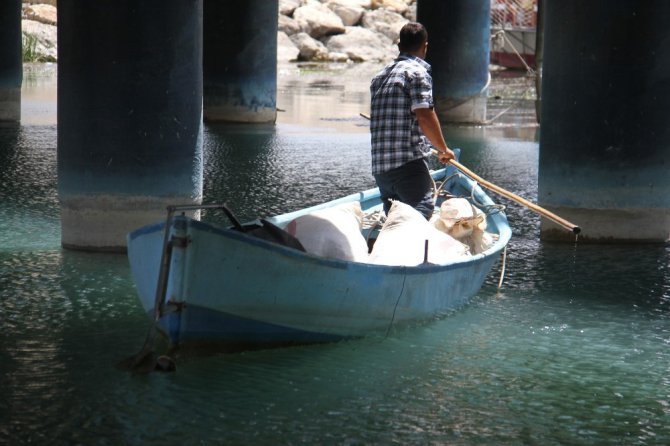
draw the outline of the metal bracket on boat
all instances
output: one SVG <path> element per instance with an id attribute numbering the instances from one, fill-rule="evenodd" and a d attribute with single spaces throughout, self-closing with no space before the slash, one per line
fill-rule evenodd
<path id="1" fill-rule="evenodd" d="M 154 304 L 154 313 L 153 318 L 156 323 L 164 315 L 174 311 L 164 308 L 168 305 L 165 300 L 167 289 L 167 283 L 173 247 L 185 248 L 191 241 L 189 237 L 171 235 L 170 232 L 173 222 L 173 217 L 176 212 L 182 212 L 191 210 L 208 209 L 223 209 L 235 224 L 241 226 L 241 225 L 227 208 L 225 204 L 217 204 L 213 205 L 173 205 L 167 206 L 167 215 L 164 232 L 162 252 Z M 183 305 L 179 310 L 183 309 Z"/>
<path id="2" fill-rule="evenodd" d="M 219 209 L 223 211 L 237 230 L 242 230 L 242 224 L 228 208 L 226 204 L 220 203 L 222 204 L 211 204 L 189 205 L 174 205 L 168 206 L 168 219 L 170 219 L 172 214 L 176 212 L 194 210 Z"/>
<path id="3" fill-rule="evenodd" d="M 186 248 L 191 242 L 191 241 L 190 237 L 186 236 L 177 236 L 173 235 L 170 241 L 171 247 L 184 248 Z"/>
<path id="4" fill-rule="evenodd" d="M 186 307 L 186 303 L 182 301 L 176 301 L 171 299 L 164 305 L 164 309 L 162 311 L 162 316 L 169 315 L 169 314 L 182 312 Z"/>

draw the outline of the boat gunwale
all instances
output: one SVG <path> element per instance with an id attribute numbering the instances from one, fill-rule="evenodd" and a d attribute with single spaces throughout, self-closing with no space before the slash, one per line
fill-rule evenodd
<path id="1" fill-rule="evenodd" d="M 422 264 L 414 266 L 402 265 L 388 265 L 359 262 L 324 257 L 311 253 L 302 251 L 252 236 L 236 230 L 217 226 L 207 222 L 198 221 L 185 216 L 174 217 L 176 218 L 189 220 L 189 225 L 195 228 L 220 235 L 264 248 L 286 256 L 303 259 L 325 266 L 341 269 L 361 268 L 380 271 L 384 273 L 409 274 L 419 274 L 450 270 L 465 267 L 484 262 L 503 249 L 506 243 L 499 240 L 489 249 L 481 253 L 471 256 L 464 256 L 446 264 Z"/>
<path id="2" fill-rule="evenodd" d="M 127 237 L 128 241 L 133 240 L 143 235 L 155 232 L 164 228 L 166 223 L 165 221 L 161 221 L 147 225 L 141 227 L 128 233 Z"/>
<path id="3" fill-rule="evenodd" d="M 173 223 L 178 220 L 187 221 L 189 225 L 198 229 L 217 234 L 255 245 L 282 255 L 306 260 L 329 267 L 341 269 L 361 268 L 373 272 L 379 272 L 385 274 L 422 274 L 457 269 L 485 262 L 491 257 L 499 253 L 505 248 L 511 237 L 511 230 L 505 214 L 501 213 L 488 216 L 495 221 L 498 238 L 491 247 L 480 253 L 455 259 L 445 264 L 387 265 L 353 261 L 324 257 L 258 238 L 230 228 L 209 222 L 200 221 L 184 215 L 177 215 L 173 217 Z M 287 222 L 316 210 L 328 208 L 340 204 L 355 201 L 369 201 L 379 197 L 379 192 L 377 188 L 372 188 L 367 190 L 355 193 L 313 206 L 267 218 L 271 222 L 280 226 Z M 475 181 L 449 167 L 430 172 L 434 179 L 448 178 L 452 181 L 459 181 L 465 183 L 472 190 L 475 197 L 481 204 L 490 205 L 494 203 L 491 199 Z M 164 230 L 166 222 L 162 221 L 139 228 L 127 235 L 129 241 L 146 234 Z"/>

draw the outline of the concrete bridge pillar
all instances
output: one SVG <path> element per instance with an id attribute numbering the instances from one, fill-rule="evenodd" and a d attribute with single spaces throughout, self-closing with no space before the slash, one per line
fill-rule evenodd
<path id="1" fill-rule="evenodd" d="M 131 230 L 164 217 L 167 204 L 201 202 L 202 188 L 202 0 L 97 0 L 93 3 L 74 0 L 58 0 L 58 174 L 62 221 L 62 245 L 67 248 L 91 250 L 124 250 L 126 234 Z"/>
<path id="2" fill-rule="evenodd" d="M 668 240 L 670 233 L 670 128 L 668 118 L 670 114 L 670 28 L 667 23 L 670 12 L 670 3 L 664 0 L 637 1 L 581 0 L 564 0 L 560 2 L 545 2 L 545 19 L 542 121 L 540 141 L 539 203 L 581 226 L 585 240 L 656 242 Z M 541 234 L 544 239 L 573 238 L 549 222 L 543 222 Z"/>
<path id="3" fill-rule="evenodd" d="M 21 108 L 22 55 L 21 8 L 22 4 L 21 0 L 1 0 L 0 5 L 0 122 L 20 122 Z"/>
<path id="4" fill-rule="evenodd" d="M 204 52 L 203 56 L 204 86 L 204 121 L 217 121 L 259 123 L 273 123 L 276 119 L 277 71 L 277 32 L 278 0 L 204 0 Z"/>
<path id="5" fill-rule="evenodd" d="M 490 0 L 418 0 L 417 20 L 426 26 L 429 36 L 427 60 L 432 66 L 436 111 L 442 122 L 483 124 L 486 120 L 486 108 L 489 80 L 490 24 Z"/>

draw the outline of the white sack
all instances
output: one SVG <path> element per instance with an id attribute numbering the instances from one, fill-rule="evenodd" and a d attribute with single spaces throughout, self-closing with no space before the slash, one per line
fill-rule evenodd
<path id="1" fill-rule="evenodd" d="M 434 217 L 430 220 L 436 228 L 441 231 L 468 245 L 472 253 L 476 254 L 484 251 L 490 247 L 495 241 L 495 236 L 485 231 L 487 226 L 486 219 L 486 215 L 478 208 L 474 206 L 465 198 L 451 198 L 444 201 L 441 206 L 439 217 Z"/>
<path id="2" fill-rule="evenodd" d="M 387 219 L 378 236 L 368 262 L 375 264 L 415 266 L 424 263 L 425 241 L 428 240 L 428 263 L 444 264 L 457 259 L 468 254 L 468 248 L 447 234 L 438 230 L 426 220 L 422 214 L 410 206 L 398 201 L 394 201 L 389 211 Z"/>
<path id="3" fill-rule="evenodd" d="M 343 203 L 335 207 L 321 210 L 296 218 L 287 225 L 285 229 L 299 240 L 307 252 L 324 257 L 359 262 L 367 262 L 368 248 L 367 243 L 361 232 L 363 215 L 359 202 Z"/>

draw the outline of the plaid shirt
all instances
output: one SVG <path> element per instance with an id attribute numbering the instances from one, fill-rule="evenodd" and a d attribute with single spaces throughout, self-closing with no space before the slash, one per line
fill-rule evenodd
<path id="1" fill-rule="evenodd" d="M 371 86 L 371 120 L 370 124 L 371 138 L 372 174 L 379 174 L 400 166 L 411 161 L 429 156 L 431 145 L 420 129 L 414 111 L 419 108 L 433 108 L 431 66 L 420 58 L 402 53 L 395 61 L 387 66 L 372 79 Z"/>

